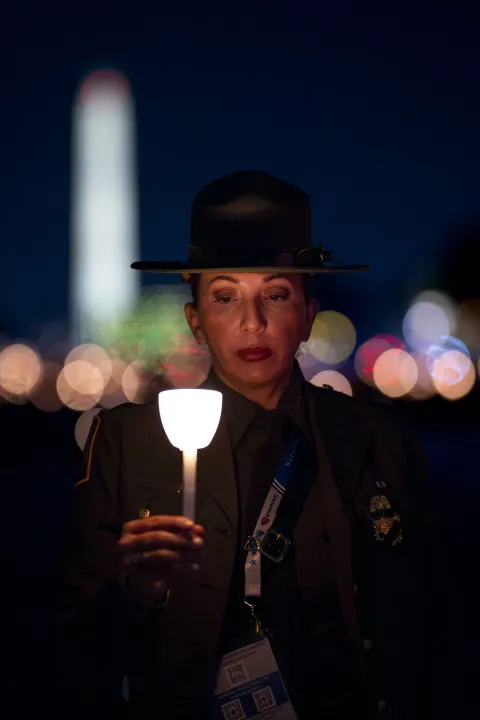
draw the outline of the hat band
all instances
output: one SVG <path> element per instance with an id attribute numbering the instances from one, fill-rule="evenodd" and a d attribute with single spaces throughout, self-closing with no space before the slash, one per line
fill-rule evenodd
<path id="1" fill-rule="evenodd" d="M 188 265 L 200 269 L 218 267 L 230 267 L 234 268 L 253 267 L 296 267 L 303 268 L 308 267 L 319 268 L 324 266 L 324 261 L 331 261 L 331 252 L 326 250 L 323 246 L 297 249 L 276 249 L 226 248 L 212 248 L 189 245 Z"/>

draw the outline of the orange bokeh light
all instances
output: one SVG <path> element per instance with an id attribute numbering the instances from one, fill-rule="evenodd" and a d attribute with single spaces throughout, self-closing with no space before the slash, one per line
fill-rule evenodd
<path id="1" fill-rule="evenodd" d="M 64 363 L 65 366 L 77 361 L 84 361 L 97 368 L 101 374 L 105 384 L 108 382 L 112 374 L 112 362 L 106 351 L 98 345 L 88 343 L 77 346 L 68 353 Z"/>
<path id="2" fill-rule="evenodd" d="M 57 379 L 57 390 L 60 400 L 68 407 L 73 410 L 82 411 L 88 410 L 96 405 L 102 395 L 105 384 L 101 373 L 98 368 L 84 360 L 74 360 L 64 367 L 61 371 Z"/>
<path id="3" fill-rule="evenodd" d="M 398 339 L 393 336 L 381 334 L 370 338 L 361 345 L 355 354 L 354 363 L 355 370 L 359 378 L 367 385 L 374 388 L 375 384 L 373 374 L 375 364 L 380 356 L 388 350 L 393 348 L 404 349 L 403 343 Z"/>
<path id="4" fill-rule="evenodd" d="M 403 350 L 396 348 L 391 348 L 383 353 L 376 362 L 373 371 L 373 377 L 375 384 L 380 391 L 385 395 L 392 398 L 398 398 L 403 396 L 410 392 L 414 387 L 418 378 L 418 372 L 417 365 L 413 357 Z"/>
<path id="5" fill-rule="evenodd" d="M 417 366 L 418 375 L 417 380 L 415 385 L 409 393 L 409 397 L 415 400 L 425 400 L 434 396 L 437 392 L 430 374 L 427 367 L 426 354 L 422 353 L 413 354 L 413 357 Z"/>
<path id="6" fill-rule="evenodd" d="M 460 351 L 451 350 L 444 353 L 438 358 L 433 367 L 432 376 L 435 388 L 440 395 L 446 399 L 451 400 L 457 400 L 466 396 L 471 390 L 475 382 L 475 368 L 470 358 Z"/>
<path id="7" fill-rule="evenodd" d="M 7 395 L 16 396 L 20 399 L 27 396 L 31 393 L 42 378 L 43 370 L 43 365 L 41 360 L 37 353 L 31 348 L 23 344 L 12 344 L 4 348 L 0 353 L 0 391 L 3 390 Z"/>

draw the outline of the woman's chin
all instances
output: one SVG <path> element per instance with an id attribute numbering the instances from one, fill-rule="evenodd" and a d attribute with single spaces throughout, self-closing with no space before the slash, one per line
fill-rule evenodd
<path id="1" fill-rule="evenodd" d="M 240 382 L 254 384 L 256 385 L 267 384 L 276 380 L 281 373 L 281 371 L 277 364 L 268 361 L 258 362 L 244 362 L 240 361 L 241 364 L 236 363 L 235 371 L 235 375 Z"/>

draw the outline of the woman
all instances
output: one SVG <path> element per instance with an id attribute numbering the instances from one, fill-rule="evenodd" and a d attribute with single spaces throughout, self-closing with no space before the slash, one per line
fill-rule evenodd
<path id="1" fill-rule="evenodd" d="M 300 342 L 308 340 L 317 310 L 306 280 L 310 274 L 340 269 L 325 266 L 329 254 L 310 245 L 310 203 L 304 191 L 264 173 L 243 171 L 220 179 L 202 189 L 194 200 L 188 264 L 141 262 L 133 268 L 159 272 L 180 272 L 192 287 L 193 300 L 184 310 L 196 342 L 209 347 L 213 368 L 204 386 L 220 390 L 224 397 L 222 420 L 212 445 L 199 454 L 196 526 L 181 515 L 181 459 L 163 435 L 156 405 L 124 406 L 97 416 L 86 447 L 86 476 L 76 485 L 70 539 L 65 546 L 63 599 L 59 621 L 59 650 L 65 683 L 87 709 L 111 706 L 122 678 L 128 678 L 131 717 L 208 718 L 242 718 L 281 705 L 285 718 L 342 718 L 401 706 L 401 697 L 410 699 L 403 712 L 411 719 L 416 672 L 406 673 L 404 649 L 412 637 L 418 650 L 419 621 L 412 595 L 398 608 L 398 592 L 419 575 L 419 541 L 422 518 L 421 490 L 411 483 L 414 475 L 423 483 L 421 460 L 413 440 L 398 428 L 387 410 L 376 410 L 305 382 L 294 358 Z M 243 664 L 218 668 L 224 654 L 247 646 L 266 636 L 274 665 L 259 684 L 250 687 Z M 367 682 L 365 648 L 371 648 L 375 683 Z M 384 578 L 382 603 L 373 603 Z M 284 480 L 284 494 L 277 492 L 281 476 Z M 231 688 L 221 686 L 227 671 Z"/>

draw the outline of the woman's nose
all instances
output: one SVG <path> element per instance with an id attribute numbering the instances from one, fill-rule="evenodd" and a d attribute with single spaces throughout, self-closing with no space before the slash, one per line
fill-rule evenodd
<path id="1" fill-rule="evenodd" d="M 244 308 L 244 314 L 242 320 L 242 329 L 253 334 L 260 332 L 265 329 L 266 325 L 265 317 L 262 311 L 262 308 L 260 303 L 254 300 L 246 302 Z"/>

